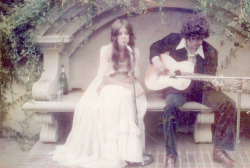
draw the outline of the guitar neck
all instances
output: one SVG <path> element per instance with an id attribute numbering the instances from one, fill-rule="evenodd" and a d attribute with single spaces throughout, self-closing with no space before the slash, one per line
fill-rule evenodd
<path id="1" fill-rule="evenodd" d="M 246 80 L 244 81 L 250 80 L 250 77 L 228 77 L 218 76 L 206 75 L 194 73 L 182 73 L 182 75 L 176 75 L 173 77 L 178 78 L 192 79 L 195 80 L 207 81 L 218 80 L 239 80 L 237 81 L 244 80 L 242 81 Z"/>
<path id="2" fill-rule="evenodd" d="M 184 75 L 176 75 L 175 78 L 190 79 L 200 81 L 211 82 L 215 80 L 222 82 L 226 85 L 231 86 L 229 85 L 234 86 L 240 85 L 239 84 L 239 82 L 241 82 L 245 81 L 250 80 L 250 78 L 248 77 L 226 77 L 218 76 L 220 77 L 216 76 L 206 75 L 191 73 L 181 73 Z"/>
<path id="3" fill-rule="evenodd" d="M 175 78 L 191 79 L 194 80 L 201 81 L 210 82 L 215 79 L 218 79 L 218 77 L 210 75 L 206 75 L 194 73 L 190 73 L 182 72 L 182 75 L 176 75 Z"/>

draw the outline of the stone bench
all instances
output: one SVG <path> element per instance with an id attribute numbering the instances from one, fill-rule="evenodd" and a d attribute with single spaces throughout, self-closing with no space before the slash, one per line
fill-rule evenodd
<path id="1" fill-rule="evenodd" d="M 76 89 L 86 90 L 90 83 L 96 75 L 99 65 L 100 60 L 99 55 L 99 49 L 105 44 L 109 44 L 110 28 L 111 24 L 117 17 L 124 16 L 124 10 L 109 10 L 113 8 L 99 4 L 103 7 L 98 12 L 91 29 L 89 27 L 89 22 L 84 22 L 86 15 L 81 18 L 82 22 L 80 23 L 78 18 L 85 9 L 84 5 L 82 7 L 77 3 L 72 3 L 70 7 L 66 7 L 65 14 L 71 21 L 55 26 L 50 24 L 41 26 L 37 41 L 43 54 L 43 71 L 39 80 L 34 83 L 32 89 L 32 96 L 34 100 L 27 102 L 23 105 L 23 109 L 35 112 L 37 120 L 42 123 L 42 128 L 39 139 L 43 142 L 57 142 L 59 136 L 61 131 L 59 118 L 65 118 L 66 113 L 73 113 L 76 105 L 84 92 Z M 140 50 L 141 54 L 140 67 L 141 76 L 139 80 L 143 85 L 146 69 L 149 63 L 148 57 L 150 44 L 169 33 L 178 31 L 178 26 L 167 26 L 161 22 L 159 10 L 163 6 L 153 5 L 147 10 L 146 15 L 137 15 L 129 20 L 134 26 L 136 34 L 136 45 Z M 212 142 L 211 124 L 214 122 L 214 116 L 211 109 L 196 102 L 188 102 L 182 106 L 182 111 L 197 111 L 197 118 L 194 129 L 194 136 L 195 142 Z M 187 2 L 172 3 L 168 1 L 164 9 L 165 14 L 169 19 L 165 20 L 167 25 L 173 25 L 170 23 L 181 23 L 187 15 L 191 14 L 193 9 L 193 2 Z M 231 68 L 226 71 L 218 71 L 218 74 L 242 76 L 249 76 L 249 71 L 247 67 L 248 53 L 249 47 L 244 52 L 236 51 L 243 58 L 232 62 Z M 165 105 L 165 100 L 160 94 L 147 92 L 148 108 L 148 113 L 162 112 Z M 59 86 L 59 77 L 62 63 L 65 67 L 65 71 L 68 81 L 69 95 L 63 96 L 62 101 L 58 101 L 54 98 Z M 209 42 L 217 48 L 220 55 L 221 60 L 227 56 L 231 44 L 222 46 L 218 40 L 221 37 L 214 34 L 209 38 Z M 242 95 L 242 111 L 247 111 L 250 109 L 249 105 L 250 95 Z M 233 98 L 237 103 L 237 94 L 230 93 Z M 152 22 L 153 19 L 155 26 L 149 26 Z M 121 9 L 118 5 L 114 9 Z M 146 30 L 145 26 L 148 28 L 146 32 L 141 30 Z"/>
<path id="2" fill-rule="evenodd" d="M 39 80 L 33 84 L 32 92 L 33 100 L 24 104 L 22 109 L 36 112 L 36 120 L 42 123 L 42 129 L 40 133 L 40 140 L 43 142 L 57 142 L 62 132 L 59 121 L 60 113 L 67 112 L 71 113 L 74 112 L 75 107 L 84 92 L 80 91 L 86 89 L 95 75 L 92 71 L 97 70 L 98 66 L 99 58 L 97 53 L 93 54 L 88 54 L 89 57 L 86 56 L 85 62 L 89 62 L 92 55 L 96 55 L 96 61 L 92 61 L 91 66 L 80 66 L 86 68 L 80 70 L 78 64 L 79 60 L 68 56 L 64 56 L 61 52 L 62 46 L 72 41 L 72 37 L 68 36 L 46 36 L 37 39 L 44 56 L 44 64 L 43 66 L 44 70 Z M 196 102 L 188 102 L 182 106 L 182 111 L 193 111 L 197 112 L 197 118 L 194 127 L 194 139 L 196 143 L 212 143 L 212 135 L 211 126 L 214 122 L 214 115 L 212 109 Z M 65 64 L 65 70 L 69 83 L 69 94 L 63 97 L 61 101 L 56 101 L 55 95 L 57 90 L 61 64 Z M 147 91 L 148 109 L 147 107 L 148 112 L 162 112 L 165 105 L 165 99 L 155 92 Z M 242 95 L 242 111 L 246 111 L 250 110 L 249 99 L 250 101 L 250 95 Z M 231 97 L 237 102 L 237 93 L 228 93 L 230 97 Z M 82 72 L 88 72 L 93 73 L 91 76 L 89 73 L 80 73 Z M 141 83 L 143 83 L 144 79 L 140 79 Z M 142 68 L 141 72 L 146 72 Z M 77 90 L 73 88 L 82 88 Z M 143 66 L 149 65 L 147 64 Z"/>
<path id="3" fill-rule="evenodd" d="M 214 124 L 214 114 L 213 110 L 209 107 L 194 101 L 189 101 L 182 106 L 181 109 L 182 112 L 188 112 L 192 111 L 193 112 L 197 112 L 197 116 L 195 121 L 193 130 L 194 134 L 194 139 L 195 143 L 211 143 L 212 141 L 212 132 L 211 125 Z M 147 95 L 148 107 L 148 111 L 157 112 L 163 112 L 166 103 L 164 98 L 161 93 L 148 92 Z M 241 99 L 241 111 L 249 111 L 250 109 L 250 95 L 248 94 L 242 94 Z M 223 92 L 230 97 L 236 102 L 236 106 L 238 107 L 238 97 L 237 93 L 231 92 Z"/>
<path id="4" fill-rule="evenodd" d="M 57 142 L 60 135 L 59 125 L 58 124 L 57 117 L 55 117 L 55 113 L 62 112 L 74 112 L 74 110 L 81 97 L 84 92 L 80 90 L 74 90 L 67 95 L 63 96 L 61 101 L 56 100 L 58 99 L 53 99 L 49 101 L 34 101 L 27 102 L 23 105 L 23 109 L 36 112 L 36 120 L 42 124 L 42 129 L 40 133 L 40 140 L 43 142 Z M 194 141 L 197 143 L 212 143 L 212 135 L 211 126 L 214 122 L 214 114 L 212 109 L 206 106 L 196 102 L 188 102 L 183 105 L 181 109 L 183 112 L 188 111 L 193 111 L 197 112 L 197 117 L 194 126 Z M 165 107 L 165 101 L 161 94 L 149 91 L 146 95 L 147 95 L 148 107 L 146 112 L 163 112 L 163 108 Z M 250 111 L 250 105 L 249 101 L 250 99 L 250 95 L 244 94 L 243 93 L 242 97 L 241 106 L 241 111 Z M 225 92 L 232 98 L 237 102 L 237 93 Z"/>
<path id="5" fill-rule="evenodd" d="M 214 122 L 214 114 L 212 109 L 204 105 L 197 102 L 191 101 L 189 101 L 182 106 L 181 109 L 182 112 L 197 112 L 197 117 L 195 121 L 194 128 L 194 141 L 197 143 L 211 143 L 212 141 L 212 133 L 211 126 Z M 148 111 L 155 112 L 162 112 L 165 110 L 163 110 L 166 104 L 165 99 L 162 95 L 161 93 L 149 92 L 147 94 L 148 107 Z"/>

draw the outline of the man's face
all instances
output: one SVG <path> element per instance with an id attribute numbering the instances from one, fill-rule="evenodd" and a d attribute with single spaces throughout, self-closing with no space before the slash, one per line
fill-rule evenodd
<path id="1" fill-rule="evenodd" d="M 196 52 L 200 46 L 201 46 L 204 39 L 205 38 L 198 38 L 192 37 L 186 40 L 188 49 L 192 52 Z"/>

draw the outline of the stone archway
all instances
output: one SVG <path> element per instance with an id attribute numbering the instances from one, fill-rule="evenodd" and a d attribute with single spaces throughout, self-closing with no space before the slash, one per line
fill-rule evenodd
<path id="1" fill-rule="evenodd" d="M 79 3 L 72 4 L 72 5 L 64 10 L 65 16 L 68 20 L 67 22 L 63 23 L 59 26 L 53 26 L 45 25 L 40 31 L 40 35 L 37 40 L 44 55 L 44 71 L 41 77 L 33 86 L 32 92 L 34 100 L 52 100 L 55 94 L 58 83 L 58 76 L 60 72 L 60 63 L 65 65 L 66 74 L 70 81 L 69 84 L 69 89 L 75 88 L 86 88 L 90 81 L 84 82 L 83 78 L 79 80 L 75 79 L 80 75 L 71 75 L 73 74 L 77 74 L 76 70 L 73 66 L 75 59 L 70 58 L 79 57 L 80 52 L 84 53 L 83 56 L 86 57 L 84 50 L 90 41 L 95 39 L 97 35 L 104 33 L 108 34 L 109 26 L 116 18 L 122 17 L 130 19 L 136 30 L 139 35 L 136 34 L 138 46 L 142 51 L 146 58 L 148 53 L 144 51 L 148 49 L 143 46 L 142 43 L 150 42 L 147 40 L 139 40 L 146 36 L 157 41 L 158 37 L 153 34 L 166 34 L 169 32 L 178 30 L 180 26 L 181 20 L 193 11 L 194 4 L 190 1 L 183 3 L 172 1 L 168 1 L 164 6 L 149 6 L 142 15 L 134 14 L 128 17 L 126 12 L 123 11 L 121 6 L 115 5 L 112 7 L 108 6 L 104 6 L 99 10 L 97 15 L 92 20 L 92 25 L 89 29 L 87 23 L 83 20 L 87 18 L 84 14 L 84 7 Z M 166 14 L 167 21 L 166 25 L 173 23 L 171 27 L 166 29 L 161 24 L 159 8 Z M 140 35 L 140 32 L 145 32 L 146 28 L 153 33 L 150 34 Z M 97 51 L 88 53 L 99 59 Z M 97 69 L 99 60 L 91 60 L 95 62 L 93 66 Z M 110 41 L 108 36 L 106 40 L 100 39 L 104 42 L 103 45 Z M 94 50 L 98 49 L 99 51 L 100 46 L 99 47 L 90 47 Z M 94 75 L 96 70 L 93 70 L 92 74 L 86 78 Z M 153 27 L 149 21 L 153 18 Z M 140 26 L 137 20 L 141 20 L 140 23 L 143 26 Z M 146 61 L 141 61 L 145 64 L 149 63 Z M 142 65 L 144 71 L 146 65 Z M 148 17 L 152 14 L 152 18 Z M 157 27 L 157 31 L 153 29 Z M 84 42 L 88 39 L 88 43 Z"/>
<path id="2" fill-rule="evenodd" d="M 97 71 L 99 63 L 99 48 L 103 45 L 109 42 L 109 38 L 110 24 L 118 17 L 127 17 L 125 12 L 119 10 L 119 6 L 103 8 L 96 17 L 92 28 L 90 31 L 85 24 L 73 19 L 77 18 L 79 13 L 84 12 L 84 7 L 77 4 L 75 4 L 64 10 L 66 15 L 73 16 L 69 23 L 62 24 L 60 27 L 44 25 L 43 29 L 40 30 L 40 35 L 37 40 L 44 55 L 43 69 L 44 69 L 40 79 L 34 83 L 32 90 L 32 94 L 35 101 L 25 103 L 23 106 L 24 109 L 36 112 L 36 120 L 42 123 L 42 129 L 40 133 L 40 140 L 43 142 L 57 142 L 62 132 L 60 120 L 62 113 L 67 112 L 72 113 L 81 96 L 82 92 L 70 92 L 63 101 L 57 101 L 55 98 L 58 85 L 58 80 L 60 72 L 60 65 L 64 64 L 69 83 L 69 89 L 78 88 L 86 89 Z M 184 18 L 192 12 L 191 2 L 183 4 L 172 1 L 172 4 L 167 4 L 162 8 L 168 19 L 166 24 L 161 24 L 161 15 L 159 11 L 160 6 L 150 6 L 143 15 L 135 15 L 128 17 L 135 29 L 137 39 L 136 40 L 137 47 L 141 50 L 141 54 L 143 58 L 141 67 L 142 71 L 141 77 L 141 81 L 143 81 L 146 66 L 148 65 L 148 50 L 150 43 L 160 38 L 169 32 L 173 31 L 178 31 L 177 27 L 182 23 L 179 20 L 177 24 L 170 19 L 181 20 Z M 88 42 L 84 44 L 86 37 L 88 37 Z M 186 4 L 189 8 L 184 8 Z"/>

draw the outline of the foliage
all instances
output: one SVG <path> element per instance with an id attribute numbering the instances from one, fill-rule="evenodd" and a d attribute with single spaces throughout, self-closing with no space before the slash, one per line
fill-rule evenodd
<path id="1" fill-rule="evenodd" d="M 228 67 L 231 63 L 232 58 L 236 57 L 237 50 L 244 47 L 244 46 L 249 45 L 250 37 L 250 1 L 248 0 L 198 0 L 196 6 L 196 10 L 199 10 L 206 14 L 213 22 L 219 25 L 220 25 L 220 31 L 219 33 L 227 36 L 227 38 L 233 42 L 235 47 L 231 49 L 229 54 L 226 58 L 224 62 L 222 62 L 221 67 L 223 69 Z M 221 44 L 223 45 L 223 40 Z M 241 38 L 237 38 L 237 36 L 239 37 Z"/>
<path id="2" fill-rule="evenodd" d="M 213 21 L 213 22 L 218 23 L 221 25 L 221 31 L 225 32 L 230 39 L 231 39 L 236 36 L 234 35 L 241 35 L 245 42 L 249 41 L 250 35 L 250 25 L 249 21 L 250 17 L 250 1 L 244 0 L 208 0 L 210 1 L 204 0 L 198 0 L 197 3 L 196 8 L 209 16 Z"/>
<path id="3" fill-rule="evenodd" d="M 1 19 L 0 28 L 0 83 L 1 81 L 0 90 L 0 108 L 1 106 L 0 129 L 2 126 L 3 122 L 6 118 L 6 115 L 11 106 L 20 103 L 30 97 L 30 92 L 32 83 L 37 80 L 38 75 L 40 74 L 42 57 L 37 44 L 35 40 L 35 30 L 36 26 L 44 22 L 46 17 L 46 13 L 50 10 L 51 4 L 46 0 L 35 0 L 31 2 L 24 3 L 23 4 L 21 0 L 20 3 L 12 2 L 9 6 L 7 2 L 5 6 L 1 5 L 3 8 L 7 6 L 7 10 L 1 14 L 0 21 Z M 29 94 L 23 95 L 16 99 L 13 98 L 14 93 L 12 87 L 14 83 L 26 86 L 26 90 Z M 7 96 L 8 91 L 12 93 L 12 101 Z"/>
<path id="4" fill-rule="evenodd" d="M 18 132 L 10 127 L 3 127 L 3 132 L 6 132 L 7 135 L 8 133 L 8 136 L 6 138 L 17 141 L 17 142 L 19 145 L 19 146 L 22 151 L 26 151 L 32 148 L 32 147 L 38 139 L 38 135 L 30 136 L 26 136 L 28 135 L 23 132 Z M 2 133 L 4 134 L 6 133 Z"/>

